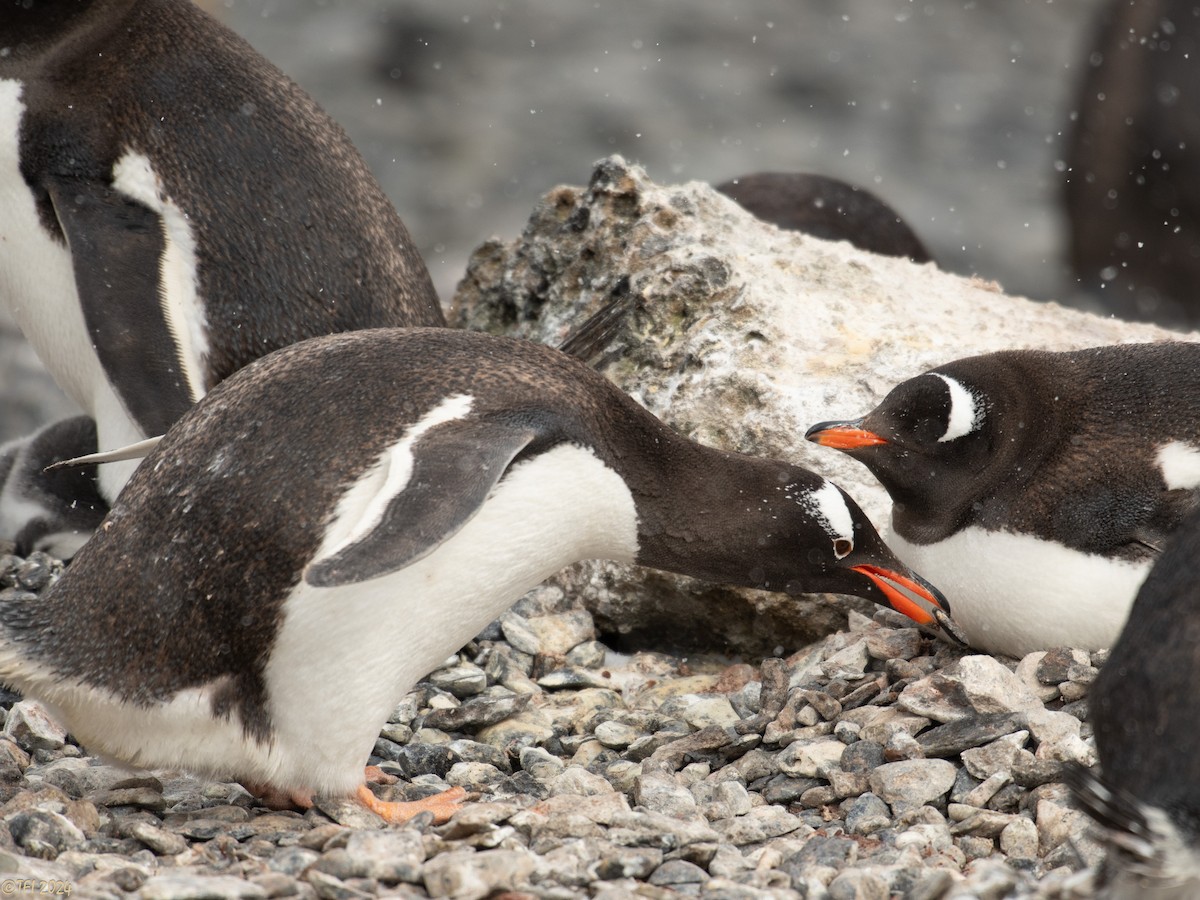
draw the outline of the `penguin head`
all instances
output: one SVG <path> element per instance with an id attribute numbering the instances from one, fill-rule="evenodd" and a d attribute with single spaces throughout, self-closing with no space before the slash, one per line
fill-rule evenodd
<path id="1" fill-rule="evenodd" d="M 807 430 L 806 439 L 847 453 L 867 466 L 885 487 L 898 507 L 924 508 L 932 502 L 930 495 L 973 496 L 972 486 L 993 450 L 994 434 L 989 398 L 962 373 L 937 370 L 910 379 L 896 386 L 877 407 L 861 419 L 823 422 Z"/>

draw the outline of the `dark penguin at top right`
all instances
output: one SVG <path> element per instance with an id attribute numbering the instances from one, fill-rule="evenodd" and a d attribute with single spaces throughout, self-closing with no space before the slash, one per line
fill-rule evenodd
<path id="1" fill-rule="evenodd" d="M 891 544 L 903 560 L 935 581 L 945 592 L 972 647 L 1015 656 L 1058 645 L 1098 650 L 1114 644 L 1137 592 L 1169 536 L 1196 503 L 1200 477 L 1200 343 L 1126 344 L 1068 352 L 1008 351 L 957 360 L 899 384 L 864 418 L 815 424 L 806 435 L 809 440 L 847 453 L 867 466 L 893 498 Z"/>

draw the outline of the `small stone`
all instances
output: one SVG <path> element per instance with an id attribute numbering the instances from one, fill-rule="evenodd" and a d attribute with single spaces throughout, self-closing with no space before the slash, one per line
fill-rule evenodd
<path id="1" fill-rule="evenodd" d="M 876 873 L 855 868 L 842 870 L 829 884 L 829 897 L 833 900 L 889 900 L 891 894 L 886 880 Z"/>
<path id="2" fill-rule="evenodd" d="M 871 657 L 881 660 L 891 660 L 895 659 L 910 660 L 920 652 L 922 636 L 919 630 L 914 628 L 891 629 L 882 628 L 866 633 L 866 646 Z"/>
<path id="3" fill-rule="evenodd" d="M 40 704 L 32 700 L 23 700 L 16 703 L 8 710 L 2 734 L 28 752 L 39 750 L 59 750 L 64 746 L 67 736 L 66 732 L 49 714 Z"/>
<path id="4" fill-rule="evenodd" d="M 422 873 L 425 888 L 431 897 L 452 897 L 456 900 L 480 900 L 492 893 L 503 890 L 518 890 L 525 887 L 535 868 L 535 860 L 528 852 L 495 849 L 477 852 L 455 851 L 440 854 L 426 861 Z"/>
<path id="5" fill-rule="evenodd" d="M 895 731 L 885 745 L 885 758 L 889 761 L 897 761 L 907 759 L 922 759 L 925 755 L 922 746 L 912 735 L 905 731 Z"/>
<path id="6" fill-rule="evenodd" d="M 262 887 L 249 881 L 232 876 L 173 874 L 153 875 L 141 885 L 138 896 L 144 900 L 265 900 L 266 894 Z"/>
<path id="7" fill-rule="evenodd" d="M 1039 680 L 1037 676 L 1038 670 L 1048 651 L 1035 651 L 1022 658 L 1016 667 L 1015 674 L 1043 703 L 1049 702 L 1057 698 L 1059 694 L 1057 683 L 1047 684 Z"/>
<path id="8" fill-rule="evenodd" d="M 886 763 L 873 771 L 870 776 L 870 786 L 872 791 L 891 806 L 895 812 L 916 808 L 939 799 L 949 792 L 955 780 L 956 767 L 948 761 L 937 759 L 926 759 Z"/>
<path id="9" fill-rule="evenodd" d="M 460 663 L 456 665 L 436 670 L 428 676 L 429 682 L 441 689 L 448 691 L 458 698 L 463 699 L 479 694 L 487 688 L 487 677 L 483 669 L 471 663 Z"/>
<path id="10" fill-rule="evenodd" d="M 862 638 L 834 653 L 821 663 L 821 669 L 829 679 L 838 678 L 857 679 L 863 677 L 870 658 L 866 639 Z"/>
<path id="11" fill-rule="evenodd" d="M 64 851 L 79 847 L 86 839 L 84 833 L 64 815 L 45 809 L 34 808 L 20 811 L 5 817 L 5 821 L 14 841 L 28 856 L 39 859 L 52 860 Z"/>
<path id="12" fill-rule="evenodd" d="M 420 881 L 422 868 L 426 856 L 423 842 L 419 834 L 409 829 L 383 829 L 379 830 L 357 830 L 351 833 L 347 841 L 345 850 L 349 858 L 354 861 L 364 877 L 373 878 L 384 884 L 392 885 L 401 882 L 414 883 Z"/>
<path id="13" fill-rule="evenodd" d="M 1038 828 L 1035 822 L 1023 816 L 1017 816 L 1001 831 L 999 838 L 1000 851 L 1011 858 L 1034 859 L 1038 856 L 1039 842 Z"/>
<path id="14" fill-rule="evenodd" d="M 1066 681 L 1070 678 L 1070 669 L 1072 665 L 1090 666 L 1090 660 L 1088 654 L 1081 650 L 1071 648 L 1059 647 L 1047 651 L 1037 666 L 1036 673 L 1037 680 L 1045 684 L 1056 684 Z"/>
<path id="15" fill-rule="evenodd" d="M 538 747 L 523 747 L 518 755 L 521 768 L 532 775 L 540 781 L 549 781 L 564 771 L 565 763 L 560 758 L 552 755 L 542 748 Z"/>
<path id="16" fill-rule="evenodd" d="M 868 774 L 876 768 L 886 762 L 884 747 L 877 743 L 867 740 L 861 740 L 847 746 L 840 757 L 840 766 L 844 771 L 864 774 Z"/>
<path id="17" fill-rule="evenodd" d="M 962 803 L 966 805 L 981 808 L 985 807 L 992 799 L 998 791 L 1012 781 L 1011 774 L 1005 771 L 999 771 L 990 775 L 976 786 L 963 795 Z"/>
<path id="18" fill-rule="evenodd" d="M 597 740 L 604 746 L 616 749 L 624 749 L 640 737 L 638 730 L 627 725 L 614 721 L 608 721 L 597 726 L 594 733 Z"/>
<path id="19" fill-rule="evenodd" d="M 605 848 L 600 860 L 591 868 L 595 878 L 607 881 L 622 879 L 644 880 L 663 863 L 663 851 L 659 848 L 614 846 Z"/>
<path id="20" fill-rule="evenodd" d="M 452 732 L 472 732 L 503 721 L 517 715 L 528 706 L 532 698 L 531 694 L 516 694 L 504 697 L 472 697 L 460 705 L 432 710 L 424 716 L 424 726 Z"/>
<path id="21" fill-rule="evenodd" d="M 565 666 L 539 677 L 536 681 L 537 685 L 546 690 L 558 690 L 571 689 L 578 690 L 588 688 L 610 688 L 612 683 L 601 674 L 589 669 L 582 668 L 575 666 Z"/>
<path id="22" fill-rule="evenodd" d="M 836 740 L 831 739 L 806 743 L 796 742 L 786 747 L 779 757 L 779 770 L 785 774 L 796 777 L 819 777 L 827 767 L 837 767 L 847 746 Z"/>
<path id="23" fill-rule="evenodd" d="M 956 672 L 954 676 L 962 686 L 966 698 L 976 712 L 983 714 L 1012 712 L 1030 709 L 1043 709 L 1042 701 L 1014 673 L 993 657 L 984 655 L 962 657 L 952 668 Z"/>
<path id="24" fill-rule="evenodd" d="M 566 655 L 566 662 L 571 665 L 587 668 L 596 668 L 603 665 L 609 649 L 599 641 L 589 640 L 581 643 L 570 649 Z"/>
<path id="25" fill-rule="evenodd" d="M 1022 753 L 1032 762 L 1034 757 L 1023 748 L 1029 737 L 1029 731 L 1018 731 L 983 746 L 963 751 L 961 757 L 964 765 L 970 774 L 981 781 L 998 772 L 1012 773 Z"/>
<path id="26" fill-rule="evenodd" d="M 696 814 L 697 806 L 694 798 L 689 790 L 678 785 L 669 773 L 652 769 L 642 773 L 635 781 L 634 802 L 652 811 L 681 818 L 685 818 Z"/>
<path id="27" fill-rule="evenodd" d="M 873 793 L 868 792 L 849 801 L 845 815 L 846 829 L 850 834 L 865 835 L 872 834 L 891 825 L 890 811 L 886 803 Z"/>
<path id="28" fill-rule="evenodd" d="M 554 778 L 550 785 L 551 795 L 556 796 L 565 794 L 583 796 L 591 796 L 612 793 L 613 787 L 605 778 L 577 765 L 570 765 L 559 775 Z"/>
<path id="29" fill-rule="evenodd" d="M 758 843 L 800 830 L 811 831 L 800 818 L 776 806 L 763 806 L 752 809 L 748 814 L 711 823 L 713 828 L 733 844 L 741 845 Z"/>
<path id="30" fill-rule="evenodd" d="M 701 697 L 688 704 L 681 712 L 681 717 L 690 725 L 697 730 L 710 727 L 727 728 L 739 721 L 741 717 L 736 713 L 727 697 Z"/>
<path id="31" fill-rule="evenodd" d="M 648 878 L 650 884 L 660 886 L 699 884 L 709 880 L 710 876 L 699 865 L 680 859 L 674 859 L 663 862 Z"/>
<path id="32" fill-rule="evenodd" d="M 1038 845 L 1043 855 L 1047 853 L 1075 836 L 1084 834 L 1090 826 L 1090 819 L 1086 814 L 1050 798 L 1042 798 L 1036 804 L 1036 826 L 1038 834 Z"/>
<path id="33" fill-rule="evenodd" d="M 187 841 L 181 836 L 143 822 L 133 824 L 127 829 L 127 833 L 132 837 L 142 842 L 158 856 L 173 856 L 186 851 L 189 846 Z"/>

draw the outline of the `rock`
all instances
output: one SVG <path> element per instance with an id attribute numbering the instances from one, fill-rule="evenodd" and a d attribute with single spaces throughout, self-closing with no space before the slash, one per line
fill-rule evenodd
<path id="1" fill-rule="evenodd" d="M 456 900 L 477 900 L 499 890 L 515 890 L 523 888 L 536 867 L 532 856 L 526 852 L 496 849 L 477 852 L 454 851 L 438 855 L 426 861 L 422 874 L 425 888 L 431 897 L 452 897 Z"/>
<path id="2" fill-rule="evenodd" d="M 682 712 L 682 718 L 690 725 L 697 730 L 713 726 L 724 728 L 738 722 L 741 718 L 733 708 L 728 698 L 724 697 L 701 697 L 688 704 Z"/>
<path id="3" fill-rule="evenodd" d="M 361 872 L 363 877 L 368 877 L 389 885 L 401 882 L 418 883 L 421 879 L 422 866 L 425 860 L 425 850 L 420 835 L 408 829 L 358 830 L 350 834 L 345 847 L 347 855 Z"/>
<path id="4" fill-rule="evenodd" d="M 85 841 L 85 834 L 64 815 L 45 809 L 28 809 L 4 817 L 13 839 L 26 855 L 40 859 L 53 860 L 63 851 L 78 847 Z"/>
<path id="5" fill-rule="evenodd" d="M 4 724 L 4 735 L 27 751 L 41 750 L 56 750 L 62 748 L 66 741 L 67 733 L 46 711 L 40 704 L 33 700 L 21 700 L 9 709 Z"/>
<path id="6" fill-rule="evenodd" d="M 809 830 L 801 819 L 776 806 L 764 806 L 753 809 L 746 815 L 718 821 L 712 823 L 714 829 L 733 844 L 742 845 L 757 843 L 802 829 Z"/>
<path id="7" fill-rule="evenodd" d="M 487 686 L 487 680 L 485 672 L 480 668 L 470 663 L 460 663 L 453 666 L 439 669 L 430 674 L 429 681 L 436 686 L 451 693 L 460 698 L 466 698 L 481 693 Z"/>
<path id="8" fill-rule="evenodd" d="M 872 834 L 891 825 L 891 816 L 887 804 L 873 793 L 865 793 L 850 801 L 845 817 L 847 831 L 851 834 L 864 835 Z"/>
<path id="9" fill-rule="evenodd" d="M 939 799 L 949 791 L 954 782 L 956 770 L 952 763 L 938 759 L 924 759 L 884 763 L 870 774 L 870 790 L 885 801 L 897 813 L 916 808 Z"/>
<path id="10" fill-rule="evenodd" d="M 821 776 L 827 767 L 837 767 L 847 747 L 839 741 L 831 739 L 807 743 L 795 742 L 784 749 L 779 758 L 779 770 L 788 775 L 802 777 L 814 777 Z"/>
<path id="11" fill-rule="evenodd" d="M 1033 859 L 1037 857 L 1039 848 L 1039 835 L 1036 823 L 1030 819 L 1023 816 L 1017 816 L 1001 832 L 999 838 L 999 845 L 1002 852 L 1011 858 L 1022 859 Z"/>
<path id="12" fill-rule="evenodd" d="M 677 859 L 666 861 L 653 871 L 648 879 L 650 884 L 660 886 L 669 886 L 691 884 L 700 884 L 710 879 L 710 875 L 699 866 L 685 860 Z"/>
<path id="13" fill-rule="evenodd" d="M 204 876 L 188 874 L 165 874 L 152 876 L 141 885 L 139 895 L 144 900 L 262 900 L 267 896 L 263 888 L 251 882 L 231 876 Z"/>
<path id="14" fill-rule="evenodd" d="M 1119 341 L 1164 339 L 1172 333 L 1006 296 L 991 284 L 797 235 L 763 224 L 704 184 L 656 186 L 641 169 L 615 157 L 599 162 L 586 188 L 556 187 L 538 204 L 521 236 L 508 244 L 492 240 L 475 251 L 453 301 L 452 323 L 473 329 L 514 334 L 553 345 L 614 297 L 627 296 L 633 308 L 621 320 L 602 364 L 605 373 L 667 423 L 709 445 L 794 461 L 826 473 L 854 496 L 877 523 L 883 523 L 889 502 L 863 466 L 804 442 L 806 428 L 817 421 L 861 414 L 875 406 L 890 387 L 922 370 L 965 355 L 1022 346 L 1064 349 Z M 670 639 L 679 645 L 768 656 L 780 645 L 798 647 L 845 624 L 845 615 L 817 601 L 718 587 L 607 563 L 587 563 L 555 578 L 568 594 L 580 591 L 602 631 L 621 634 L 628 641 Z"/>

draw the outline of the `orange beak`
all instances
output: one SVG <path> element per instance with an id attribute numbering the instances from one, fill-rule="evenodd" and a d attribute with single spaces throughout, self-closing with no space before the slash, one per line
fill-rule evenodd
<path id="1" fill-rule="evenodd" d="M 948 601 L 936 588 L 917 575 L 911 578 L 881 567 L 869 565 L 859 565 L 850 568 L 870 579 L 884 594 L 893 608 L 920 624 L 936 628 L 953 642 L 966 646 L 968 642 L 958 625 L 951 619 Z M 928 609 L 899 589 L 901 588 L 930 605 Z"/>
<path id="2" fill-rule="evenodd" d="M 815 425 L 806 432 L 806 439 L 822 446 L 844 451 L 887 444 L 887 440 L 872 432 L 861 428 L 862 420 L 824 422 Z"/>

